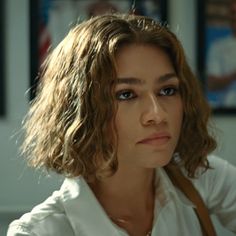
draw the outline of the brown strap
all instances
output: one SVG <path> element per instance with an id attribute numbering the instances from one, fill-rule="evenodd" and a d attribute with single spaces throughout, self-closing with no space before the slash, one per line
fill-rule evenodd
<path id="1" fill-rule="evenodd" d="M 187 198 L 193 202 L 196 206 L 196 207 L 195 211 L 198 217 L 203 233 L 204 236 L 216 236 L 216 233 L 207 208 L 206 207 L 199 193 L 194 186 L 191 181 L 182 174 L 178 167 L 171 165 L 165 166 L 165 170 L 174 185 L 180 189 L 186 196 Z"/>

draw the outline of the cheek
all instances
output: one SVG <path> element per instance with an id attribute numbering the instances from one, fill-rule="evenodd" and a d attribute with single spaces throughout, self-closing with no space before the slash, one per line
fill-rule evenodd
<path id="1" fill-rule="evenodd" d="M 178 115 L 179 113 L 178 118 L 176 121 L 178 122 L 177 126 L 179 127 L 179 133 L 181 133 L 183 122 L 184 114 L 184 110 L 182 102 L 181 103 L 178 110 L 179 110 Z"/>
<path id="2" fill-rule="evenodd" d="M 117 127 L 123 128 L 122 127 L 126 126 L 127 122 L 130 122 L 130 119 L 132 119 L 131 113 L 133 113 L 127 108 L 128 107 L 121 103 L 118 106 L 116 115 L 115 120 Z"/>
<path id="3" fill-rule="evenodd" d="M 131 109 L 128 109 L 128 110 L 123 107 L 119 107 L 121 108 L 118 108 L 117 113 L 115 119 L 115 123 L 117 131 L 119 141 L 122 142 L 124 142 L 130 138 L 132 138 L 132 134 L 133 136 L 135 131 L 135 126 L 137 129 L 137 123 L 136 119 L 137 117 Z"/>
<path id="4" fill-rule="evenodd" d="M 126 131 L 129 123 L 130 121 L 122 111 L 121 113 L 121 109 L 118 109 L 117 114 L 115 118 L 115 123 L 118 135 L 118 138 L 123 138 L 121 137 L 125 136 Z"/>
<path id="5" fill-rule="evenodd" d="M 182 123 L 184 111 L 183 107 L 183 103 L 181 99 L 180 100 L 177 105 L 177 107 L 176 105 L 177 111 L 179 115 L 179 121 Z"/>
<path id="6" fill-rule="evenodd" d="M 182 126 L 183 120 L 183 116 L 184 112 L 182 100 L 180 98 L 175 104 L 172 110 L 173 112 L 172 116 L 171 114 L 172 122 L 179 131 L 180 132 Z"/>

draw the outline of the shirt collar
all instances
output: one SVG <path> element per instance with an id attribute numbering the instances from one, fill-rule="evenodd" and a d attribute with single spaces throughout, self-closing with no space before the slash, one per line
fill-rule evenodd
<path id="1" fill-rule="evenodd" d="M 120 231 L 114 225 L 106 214 L 104 210 L 100 204 L 97 200 L 92 191 L 82 176 L 77 178 L 66 178 L 60 190 L 61 194 L 61 200 L 65 210 L 65 212 L 75 232 L 85 232 L 89 235 L 111 235 L 116 236 L 120 235 Z M 169 178 L 163 168 L 157 168 L 156 173 L 156 182 L 155 180 L 157 198 L 156 199 L 162 207 L 170 201 L 174 201 L 189 207 L 195 207 L 195 205 L 178 189 L 174 186 Z M 97 227 L 102 224 L 105 227 Z"/>
<path id="2" fill-rule="evenodd" d="M 61 189 L 62 193 L 62 199 L 65 211 L 66 214 L 75 232 L 86 232 L 86 235 L 112 235 L 116 236 L 120 235 L 106 214 L 104 210 L 92 192 L 90 188 L 86 182 L 82 177 L 77 177 L 79 178 L 66 179 L 63 184 Z M 104 227 L 97 227 L 102 225 Z"/>

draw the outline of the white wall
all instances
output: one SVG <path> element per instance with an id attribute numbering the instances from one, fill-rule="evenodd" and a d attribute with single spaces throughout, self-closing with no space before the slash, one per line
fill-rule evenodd
<path id="1" fill-rule="evenodd" d="M 196 59 L 195 55 L 196 35 L 196 29 L 195 24 L 196 24 L 195 20 L 196 16 L 196 0 L 169 0 L 169 12 L 168 16 L 170 25 L 172 30 L 178 37 L 182 43 L 184 47 L 188 61 L 191 66 L 195 71 L 196 69 Z"/>
<path id="2" fill-rule="evenodd" d="M 53 178 L 40 178 L 38 174 L 26 167 L 25 163 L 19 157 L 16 142 L 20 128 L 21 121 L 27 110 L 28 106 L 28 97 L 25 93 L 29 84 L 29 27 L 28 0 L 6 0 L 5 12 L 6 16 L 6 34 L 5 39 L 6 43 L 5 47 L 6 53 L 6 76 L 7 112 L 6 116 L 0 118 L 0 235 L 6 235 L 8 225 L 13 219 L 17 218 L 24 212 L 28 211 L 34 205 L 42 201 L 55 189 L 60 185 L 60 180 Z"/>
<path id="3" fill-rule="evenodd" d="M 28 107 L 28 98 L 25 94 L 29 83 L 29 27 L 28 0 L 6 0 L 6 59 L 7 105 L 7 116 L 0 119 L 0 190 L 0 226 L 3 213 L 9 213 L 17 211 L 21 212 L 27 210 L 48 196 L 51 191 L 59 186 L 61 181 L 54 178 L 39 178 L 38 174 L 26 167 L 21 158 L 18 157 L 17 150 L 16 137 L 12 137 L 20 128 L 21 121 Z M 178 31 L 177 33 L 181 40 L 187 52 L 187 56 L 192 67 L 196 69 L 195 49 L 196 41 L 195 22 L 194 18 L 195 14 L 195 0 L 169 0 L 170 4 L 170 13 L 171 25 L 174 31 Z M 236 165 L 236 147 L 235 143 L 236 131 L 236 116 L 230 117 L 214 117 L 215 122 L 222 131 L 219 135 L 221 140 L 220 150 L 216 152 Z"/>
<path id="4" fill-rule="evenodd" d="M 6 7 L 6 60 L 7 108 L 6 117 L 2 117 L 0 121 L 0 176 L 0 223 L 1 221 L 1 212 L 22 211 L 29 208 L 36 203 L 44 199 L 55 186 L 54 181 L 50 179 L 45 180 L 44 178 L 39 179 L 37 174 L 25 167 L 24 163 L 18 154 L 16 142 L 20 128 L 21 121 L 27 110 L 28 106 L 28 96 L 25 94 L 29 84 L 29 25 L 28 0 L 6 0 Z M 37 186 L 39 181 L 41 182 L 40 187 Z"/>

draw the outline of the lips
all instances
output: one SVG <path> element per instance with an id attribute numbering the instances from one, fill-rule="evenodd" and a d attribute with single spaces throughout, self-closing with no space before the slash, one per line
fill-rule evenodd
<path id="1" fill-rule="evenodd" d="M 161 145 L 167 143 L 170 139 L 171 138 L 170 134 L 166 132 L 161 132 L 163 133 L 156 133 L 152 134 L 141 140 L 136 143 L 141 144 L 156 145 L 154 146 L 158 145 Z"/>

